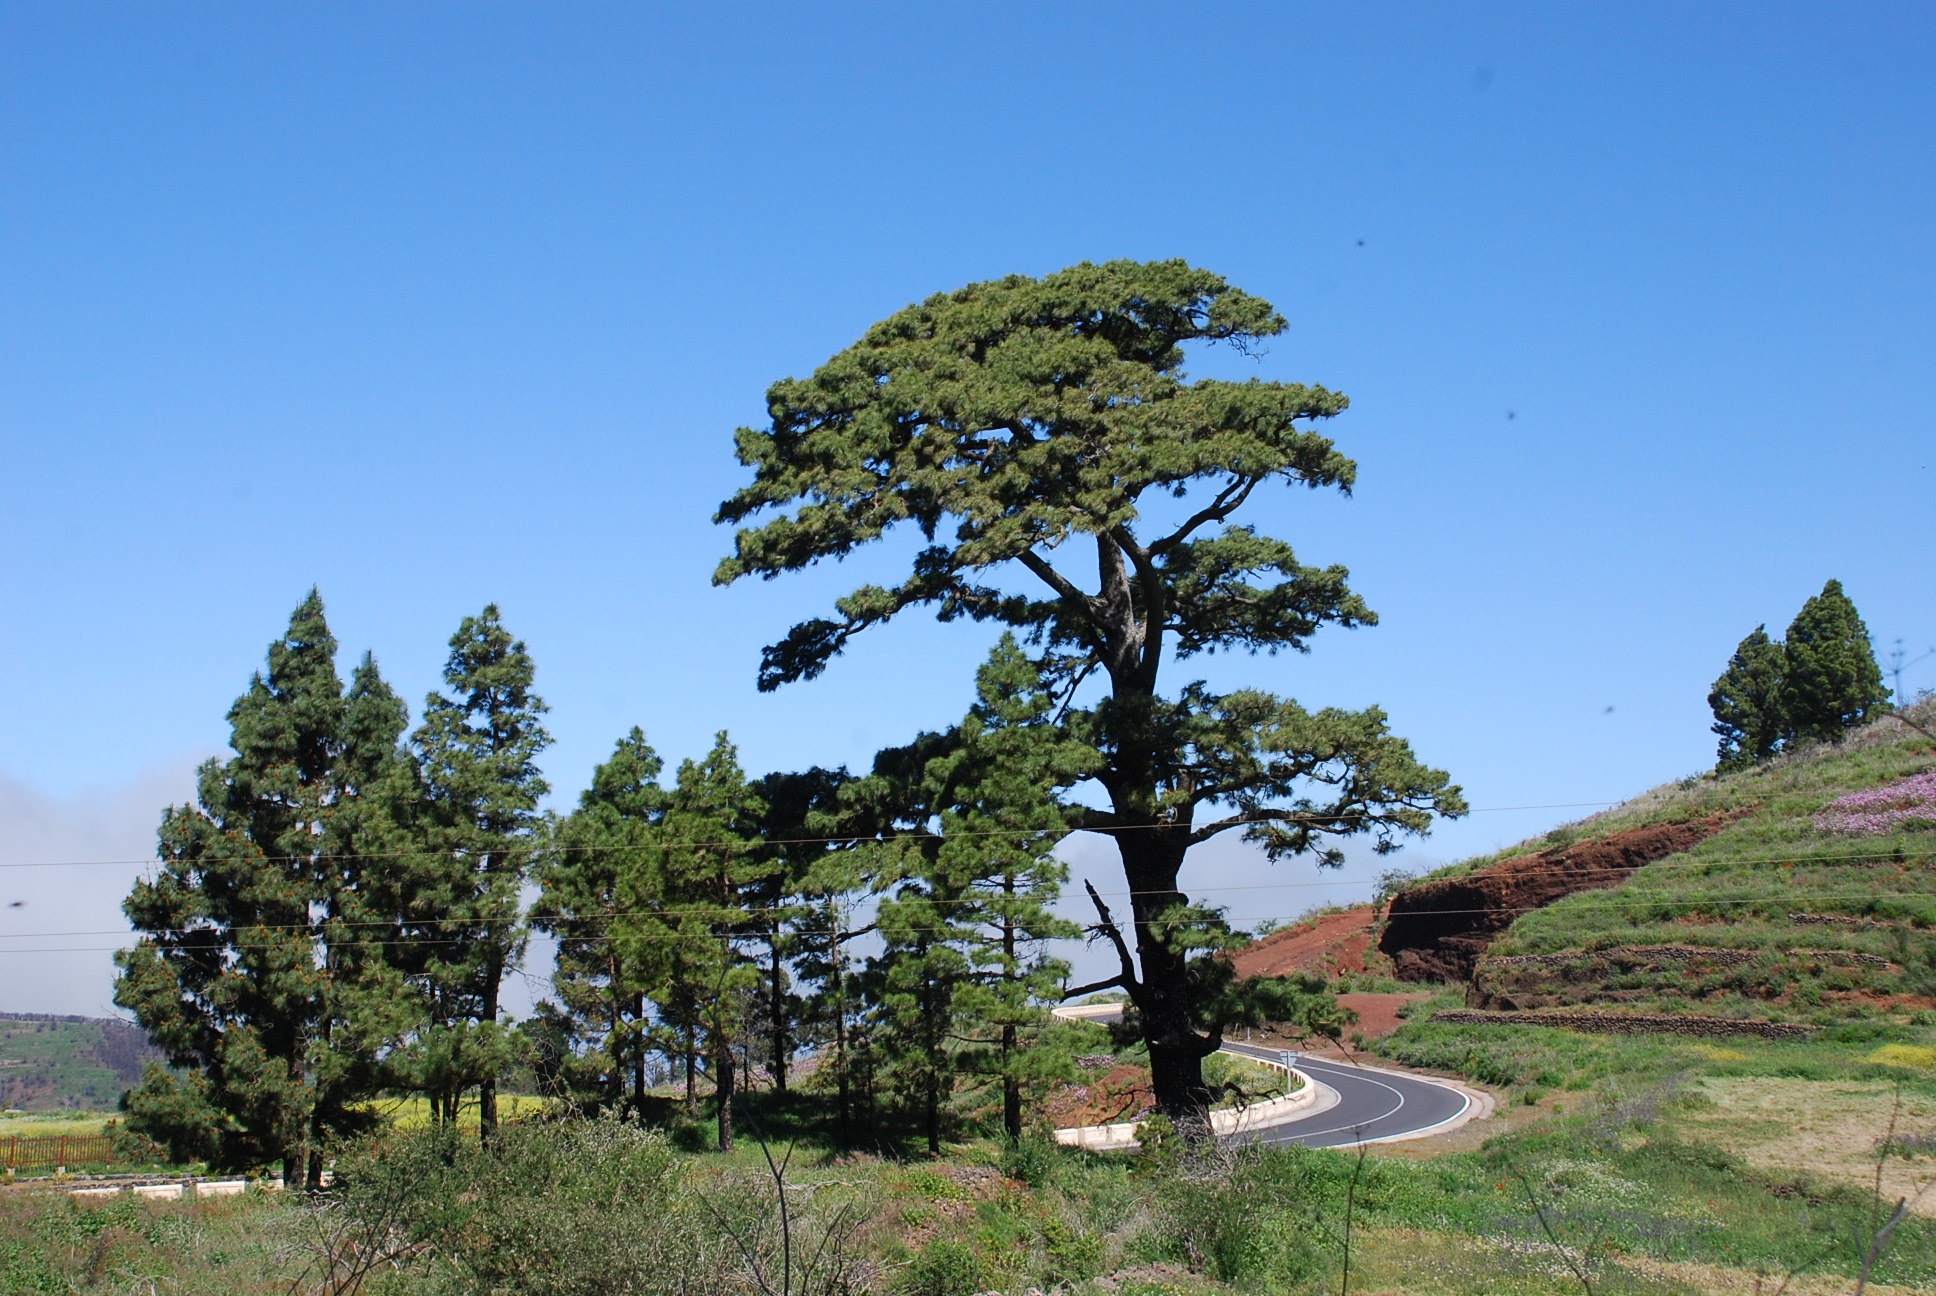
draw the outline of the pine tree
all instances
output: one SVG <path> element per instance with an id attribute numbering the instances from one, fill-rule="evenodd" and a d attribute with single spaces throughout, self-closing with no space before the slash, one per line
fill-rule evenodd
<path id="1" fill-rule="evenodd" d="M 592 786 L 581 795 L 580 807 L 561 824 L 556 851 L 539 868 L 540 896 L 532 914 L 533 925 L 557 937 L 557 969 L 553 981 L 573 1043 L 591 1045 L 591 1053 L 578 1064 L 596 1069 L 598 1097 L 609 1106 L 627 1105 L 641 1119 L 645 1112 L 652 1020 L 646 975 L 639 958 L 612 931 L 620 916 L 662 906 L 664 862 L 659 830 L 667 797 L 658 784 L 663 762 L 635 726 L 593 774 Z"/>
<path id="2" fill-rule="evenodd" d="M 1012 634 L 1005 634 L 977 676 L 978 701 L 959 727 L 880 754 L 871 781 L 854 791 L 893 808 L 886 816 L 903 845 L 903 865 L 877 915 L 884 946 L 869 981 L 891 1081 L 917 1113 L 931 1152 L 940 1150 L 943 1111 L 960 1071 L 977 1070 L 997 1076 L 1003 1092 L 1003 1128 L 1014 1139 L 1022 1131 L 1022 1090 L 1030 1067 L 1025 1048 L 1047 1017 L 1039 1001 L 1058 996 L 1068 965 L 1048 955 L 1046 941 L 1080 936 L 1082 929 L 1050 913 L 1067 871 L 1051 850 L 1070 830 L 1071 812 L 1058 802 L 1057 792 L 1086 778 L 1099 764 L 1101 754 L 1054 723 L 1055 700 Z"/>
<path id="3" fill-rule="evenodd" d="M 526 647 L 504 630 L 497 607 L 489 604 L 478 617 L 466 617 L 453 637 L 443 675 L 446 692 L 429 695 L 422 723 L 411 738 L 416 780 L 411 821 L 418 871 L 408 909 L 414 935 L 424 953 L 414 969 L 425 1002 L 428 1023 L 415 1047 L 417 1074 L 441 1120 L 455 1121 L 461 1091 L 478 1088 L 481 1137 L 488 1139 L 497 1125 L 497 1078 L 514 1057 L 516 1043 L 500 1022 L 502 981 L 515 967 L 526 942 L 519 894 L 543 843 L 537 803 L 549 789 L 534 762 L 551 740 L 540 719 L 548 708 L 533 690 L 535 667 Z"/>
<path id="4" fill-rule="evenodd" d="M 1208 1130 L 1202 1060 L 1222 1044 L 1219 927 L 1191 931 L 1182 874 L 1189 849 L 1225 832 L 1240 832 L 1272 857 L 1341 861 L 1337 839 L 1369 833 L 1381 851 L 1466 807 L 1446 775 L 1419 762 L 1379 708 L 1314 710 L 1254 689 L 1218 694 L 1199 684 L 1161 687 L 1173 664 L 1197 653 L 1303 651 L 1319 629 L 1376 623 L 1342 567 L 1305 564 L 1288 543 L 1236 521 L 1236 513 L 1277 485 L 1351 491 L 1357 468 L 1315 425 L 1344 411 L 1342 395 L 1298 384 L 1187 379 L 1187 349 L 1223 342 L 1245 349 L 1288 327 L 1271 305 L 1183 262 L 1116 262 L 972 284 L 901 310 L 807 377 L 771 386 L 765 425 L 736 432 L 736 453 L 752 475 L 715 516 L 741 528 L 714 581 L 773 577 L 850 554 L 900 526 L 923 535 L 902 576 L 854 589 L 826 614 L 799 622 L 765 650 L 758 680 L 763 690 L 819 675 L 861 634 L 923 607 L 945 621 L 996 621 L 1024 633 L 1067 709 L 1065 721 L 1105 755 L 1097 780 L 1110 804 L 1086 811 L 1081 826 L 1112 833 L 1129 893 L 1127 923 L 1103 920 L 1149 1049 L 1159 1107 L 1193 1134 Z"/>
<path id="5" fill-rule="evenodd" d="M 1724 672 L 1715 682 L 1708 698 L 1715 720 L 1711 730 L 1718 736 L 1717 769 L 1737 769 L 1767 758 L 1778 750 L 1790 726 L 1784 708 L 1783 679 L 1787 659 L 1782 644 L 1769 639 L 1764 626 L 1759 626 L 1738 645 Z"/>
<path id="6" fill-rule="evenodd" d="M 840 805 L 849 785 L 842 770 L 823 810 L 808 814 L 791 836 L 835 836 L 806 863 L 799 886 L 799 905 L 792 915 L 789 936 L 797 982 L 804 990 L 796 1033 L 801 1042 L 818 1041 L 826 1046 L 820 1067 L 833 1078 L 837 1126 L 845 1139 L 858 1134 L 863 1109 L 871 1105 L 874 1090 L 872 1056 L 863 1019 L 864 997 L 859 978 L 863 966 L 850 950 L 852 943 L 877 931 L 877 923 L 858 919 L 855 904 L 873 880 L 892 875 L 882 859 L 898 857 L 890 846 L 866 839 Z"/>
<path id="7" fill-rule="evenodd" d="M 1786 635 L 1783 697 L 1789 728 L 1794 738 L 1828 742 L 1887 706 L 1888 696 L 1865 624 L 1837 580 L 1829 580 L 1818 595 L 1809 599 L 1791 624 Z"/>
<path id="8" fill-rule="evenodd" d="M 1058 999 L 1070 966 L 1047 953 L 1047 941 L 1080 937 L 1082 928 L 1050 912 L 1068 872 L 1052 849 L 1069 832 L 1068 813 L 1058 802 L 1057 792 L 1086 778 L 1100 764 L 1100 754 L 1054 725 L 1055 700 L 1012 634 L 1005 634 L 977 676 L 978 701 L 960 727 L 958 749 L 932 769 L 943 840 L 936 862 L 955 879 L 950 887 L 963 896 L 967 954 L 973 970 L 957 1006 L 968 1021 L 966 1063 L 998 1076 L 1003 1092 L 1003 1131 L 1011 1141 L 1022 1137 L 1022 1091 L 1026 1080 L 1040 1080 L 1026 1047 L 1048 1022 L 1043 1001 Z"/>
<path id="9" fill-rule="evenodd" d="M 627 951 L 636 950 L 662 1016 L 678 1033 L 683 1049 L 690 1105 L 697 1059 L 703 1051 L 714 1088 L 720 1151 L 731 1151 L 734 1141 L 734 1108 L 739 1069 L 734 1052 L 741 1045 L 747 996 L 759 986 L 759 971 L 744 949 L 756 932 L 749 904 L 775 866 L 763 850 L 759 834 L 763 806 L 743 774 L 735 748 L 723 731 L 704 760 L 683 762 L 667 799 L 663 823 L 665 855 L 663 901 L 660 910 L 618 923 Z"/>
<path id="10" fill-rule="evenodd" d="M 954 1085 L 953 1040 L 959 994 L 973 971 L 964 949 L 972 934 L 963 905 L 964 895 L 953 886 L 953 878 L 929 861 L 911 871 L 878 906 L 877 921 L 883 944 L 866 981 L 889 1083 L 916 1112 L 930 1155 L 940 1154 L 944 1108 Z"/>
<path id="11" fill-rule="evenodd" d="M 365 854 L 373 834 L 371 790 L 394 762 L 405 710 L 366 655 L 346 698 L 333 663 L 337 647 L 314 589 L 293 613 L 287 634 L 269 647 L 267 673 L 257 675 L 230 711 L 232 758 L 204 763 L 198 776 L 198 804 L 168 809 L 159 833 L 160 874 L 136 884 L 123 908 L 143 939 L 121 955 L 115 1002 L 129 1009 L 183 1075 L 182 1082 L 157 1069 L 127 1099 L 131 1127 L 169 1144 L 178 1160 L 203 1159 L 225 1170 L 281 1163 L 290 1183 L 315 1183 L 322 1166 L 311 1155 L 324 1139 L 368 1124 L 354 1104 L 374 1089 L 378 1058 L 407 1024 L 394 1010 L 396 976 L 362 926 L 368 873 L 389 867 L 385 858 Z"/>
<path id="12" fill-rule="evenodd" d="M 853 854 L 850 843 L 825 839 L 841 830 L 838 812 L 840 790 L 848 780 L 847 771 L 815 768 L 802 772 L 772 773 L 757 781 L 754 790 L 764 808 L 762 829 L 771 863 L 752 898 L 752 910 L 763 951 L 761 1024 L 765 1038 L 763 1051 L 777 1092 L 787 1091 L 791 1058 L 813 1027 L 814 1008 L 800 991 L 832 988 L 826 979 L 838 974 L 842 901 L 861 885 L 851 871 L 841 868 L 836 857 Z M 840 1066 L 841 1030 L 835 1029 L 833 1067 Z"/>

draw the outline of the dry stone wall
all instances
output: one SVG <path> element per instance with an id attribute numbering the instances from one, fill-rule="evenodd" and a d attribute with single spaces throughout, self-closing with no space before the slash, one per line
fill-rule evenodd
<path id="1" fill-rule="evenodd" d="M 1449 1010 L 1433 1014 L 1430 1021 L 1462 1025 L 1527 1025 L 1563 1028 L 1592 1033 L 1615 1034 L 1668 1034 L 1712 1038 L 1749 1036 L 1766 1039 L 1805 1038 L 1814 1034 L 1817 1028 L 1799 1024 L 1709 1017 L 1578 1012 L 1491 1012 L 1472 1010 Z"/>

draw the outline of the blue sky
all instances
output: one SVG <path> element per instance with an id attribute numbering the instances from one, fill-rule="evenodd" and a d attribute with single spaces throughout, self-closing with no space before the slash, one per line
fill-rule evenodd
<path id="1" fill-rule="evenodd" d="M 710 587 L 730 537 L 708 519 L 742 477 L 729 446 L 773 379 L 804 373 L 906 302 L 977 279 L 1115 257 L 1189 259 L 1274 302 L 1293 325 L 1259 363 L 1209 354 L 1193 370 L 1325 383 L 1354 401 L 1328 429 L 1362 467 L 1353 499 L 1279 494 L 1254 513 L 1309 561 L 1346 563 L 1383 625 L 1319 636 L 1309 657 L 1214 660 L 1199 670 L 1329 705 L 1376 703 L 1483 808 L 1615 800 L 1712 761 L 1704 694 L 1737 640 L 1762 620 L 1778 631 L 1827 577 L 1842 578 L 1882 648 L 1936 643 L 1927 537 L 1936 508 L 1928 386 L 1936 324 L 1936 17 L 1917 5 L 1213 6 L 0 5 L 0 608 L 1 863 L 145 854 L 160 807 L 225 740 L 224 712 L 312 582 L 348 652 L 369 648 L 419 711 L 459 618 L 495 600 L 536 657 L 557 743 L 544 764 L 563 806 L 634 722 L 675 762 L 730 729 L 754 771 L 849 762 L 961 713 L 989 633 L 908 621 L 871 634 L 818 682 L 757 694 L 758 648 L 850 585 L 891 574 L 897 549 L 775 584 Z M 2 870 L 1 937 L 112 925 L 126 870 Z M 103 1010 L 106 955 L 7 956 L 0 1009 Z M 1479 812 L 1406 853 L 1415 866 L 1495 847 L 1584 811 Z M 1226 848 L 1204 861 L 1206 885 L 1318 880 Z M 1243 919 L 1299 911 L 1328 889 L 1233 892 Z M 1936 657 L 1905 679 L 1936 686 Z"/>

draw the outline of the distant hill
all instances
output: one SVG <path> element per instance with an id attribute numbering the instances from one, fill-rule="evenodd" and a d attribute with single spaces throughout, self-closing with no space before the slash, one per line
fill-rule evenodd
<path id="1" fill-rule="evenodd" d="M 104 1111 L 115 1107 L 124 1091 L 138 1084 L 147 1065 L 166 1061 L 138 1027 L 113 1019 L 0 1012 L 0 1106 L 35 1111 L 71 1109 Z"/>

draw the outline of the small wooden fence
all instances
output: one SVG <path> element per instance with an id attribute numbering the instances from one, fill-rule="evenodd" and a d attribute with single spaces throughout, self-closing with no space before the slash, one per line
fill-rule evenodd
<path id="1" fill-rule="evenodd" d="M 113 1164 L 118 1161 L 113 1138 L 107 1135 L 64 1135 L 0 1137 L 0 1158 L 8 1174 L 18 1170 L 53 1168 L 57 1170 L 72 1166 Z"/>

